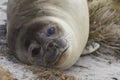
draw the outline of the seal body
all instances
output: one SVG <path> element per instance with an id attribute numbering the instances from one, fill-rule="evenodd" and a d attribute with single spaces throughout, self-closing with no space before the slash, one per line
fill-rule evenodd
<path id="1" fill-rule="evenodd" d="M 83 50 L 86 44 L 88 39 L 89 29 L 89 18 L 88 11 L 87 0 L 9 0 L 8 3 L 8 20 L 7 31 L 8 45 L 11 51 L 23 62 L 28 64 L 39 65 L 57 68 L 62 69 L 66 69 L 70 67 L 77 61 Z"/>

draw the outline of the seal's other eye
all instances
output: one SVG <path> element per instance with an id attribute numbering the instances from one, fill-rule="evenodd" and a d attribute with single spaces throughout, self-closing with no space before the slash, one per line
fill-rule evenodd
<path id="1" fill-rule="evenodd" d="M 40 52 L 40 48 L 34 48 L 32 51 L 32 57 L 37 57 L 35 56 L 39 55 Z"/>
<path id="2" fill-rule="evenodd" d="M 55 34 L 55 29 L 56 28 L 52 27 L 48 29 L 47 32 L 47 36 L 50 36 Z"/>

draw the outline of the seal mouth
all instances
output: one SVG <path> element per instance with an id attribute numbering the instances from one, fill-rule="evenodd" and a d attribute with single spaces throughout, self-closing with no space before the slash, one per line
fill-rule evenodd
<path id="1" fill-rule="evenodd" d="M 54 63 L 53 64 L 53 65 L 57 65 L 59 62 L 59 61 L 68 49 L 70 47 L 68 46 L 67 46 L 64 51 L 61 52 L 57 57 Z"/>

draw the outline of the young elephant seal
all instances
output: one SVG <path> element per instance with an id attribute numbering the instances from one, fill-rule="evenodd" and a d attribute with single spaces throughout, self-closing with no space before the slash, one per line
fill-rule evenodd
<path id="1" fill-rule="evenodd" d="M 8 44 L 9 48 L 13 51 L 20 60 L 25 63 L 35 65 L 41 65 L 47 67 L 52 67 L 62 69 L 66 69 L 70 67 L 77 61 L 83 50 L 86 44 L 88 38 L 89 30 L 89 18 L 88 11 L 87 0 L 8 0 L 8 26 L 7 30 Z"/>

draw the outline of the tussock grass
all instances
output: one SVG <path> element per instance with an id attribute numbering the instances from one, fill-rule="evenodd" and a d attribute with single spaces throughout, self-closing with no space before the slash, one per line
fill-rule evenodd
<path id="1" fill-rule="evenodd" d="M 90 15 L 90 34 L 89 41 L 96 41 L 107 46 L 104 47 L 111 48 L 109 49 L 114 50 L 115 53 L 120 53 L 120 0 L 88 0 L 89 11 Z"/>
<path id="2" fill-rule="evenodd" d="M 111 38 L 120 38 L 120 0 L 88 0 L 89 9 L 90 17 L 90 35 L 89 40 L 96 41 L 100 41 L 105 40 Z"/>

